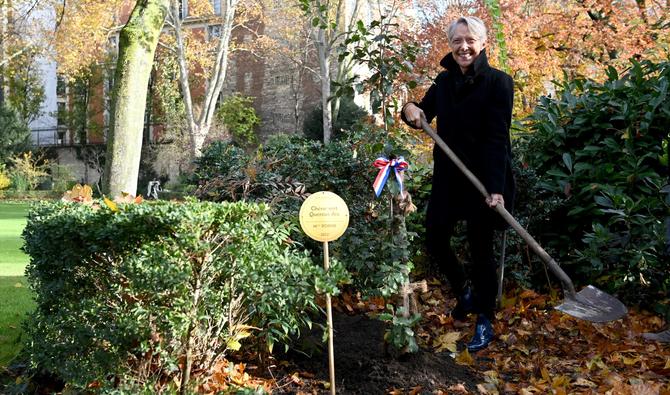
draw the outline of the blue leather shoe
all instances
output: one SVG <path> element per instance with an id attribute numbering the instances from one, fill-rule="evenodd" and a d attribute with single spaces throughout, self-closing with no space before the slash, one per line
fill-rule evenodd
<path id="1" fill-rule="evenodd" d="M 452 309 L 451 316 L 456 320 L 461 321 L 465 321 L 468 314 L 474 310 L 474 297 L 470 287 L 465 287 L 463 292 L 458 298 L 457 304 L 453 310 Z"/>
<path id="2" fill-rule="evenodd" d="M 469 352 L 475 352 L 487 347 L 489 343 L 493 340 L 494 336 L 492 325 L 489 319 L 485 315 L 481 314 L 478 317 L 475 330 L 475 333 L 471 341 L 467 344 L 467 348 Z"/>

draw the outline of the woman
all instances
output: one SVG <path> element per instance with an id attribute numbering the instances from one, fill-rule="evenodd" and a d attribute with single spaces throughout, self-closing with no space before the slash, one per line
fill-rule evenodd
<path id="1" fill-rule="evenodd" d="M 451 313 L 455 320 L 464 320 L 469 313 L 474 312 L 478 315 L 474 338 L 466 345 L 471 352 L 483 349 L 493 340 L 494 335 L 492 327 L 497 289 L 495 261 L 493 257 L 493 239 L 494 229 L 504 228 L 504 223 L 491 208 L 501 203 L 511 212 L 515 187 L 511 169 L 511 148 L 509 136 L 513 102 L 513 82 L 511 76 L 489 66 L 485 52 L 487 31 L 481 19 L 474 17 L 460 17 L 449 26 L 448 37 L 451 52 L 444 57 L 440 63 L 446 70 L 439 74 L 420 103 L 408 103 L 403 107 L 402 118 L 410 126 L 420 129 L 422 117 L 429 122 L 437 116 L 437 132 L 464 163 L 485 185 L 491 197 L 486 201 L 461 172 L 437 146 L 433 150 L 434 164 L 433 187 L 427 211 L 427 249 L 445 273 L 458 299 L 457 307 Z M 450 242 L 455 224 L 459 220 L 467 221 L 467 237 L 474 266 L 471 288 L 466 285 L 466 276 L 463 268 L 451 249 Z"/>

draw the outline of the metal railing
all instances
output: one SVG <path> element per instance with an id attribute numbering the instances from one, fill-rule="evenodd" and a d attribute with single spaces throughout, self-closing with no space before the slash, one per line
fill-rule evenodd
<path id="1" fill-rule="evenodd" d="M 65 127 L 52 127 L 50 128 L 37 128 L 31 129 L 31 142 L 33 146 L 40 147 L 47 147 L 60 146 L 67 147 L 91 144 L 104 144 L 104 142 L 92 142 L 87 139 L 82 142 L 79 134 L 72 134 L 72 132 Z"/>

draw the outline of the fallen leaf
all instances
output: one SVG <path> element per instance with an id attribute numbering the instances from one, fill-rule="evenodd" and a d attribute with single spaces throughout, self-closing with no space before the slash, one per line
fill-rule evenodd
<path id="1" fill-rule="evenodd" d="M 498 391 L 494 388 L 492 393 L 491 391 L 488 387 L 488 385 L 482 384 L 477 384 L 477 389 L 481 395 L 489 395 L 498 394 Z"/>
<path id="2" fill-rule="evenodd" d="M 459 352 L 455 359 L 456 363 L 460 365 L 472 366 L 474 364 L 474 360 L 470 353 L 469 353 L 467 349 L 460 353 Z"/>
<path id="3" fill-rule="evenodd" d="M 551 381 L 551 376 L 550 378 L 549 372 L 546 367 L 542 367 L 540 373 L 541 371 L 541 376 L 544 381 L 549 382 Z"/>
<path id="4" fill-rule="evenodd" d="M 300 386 L 304 385 L 303 384 L 303 382 L 300 378 L 298 374 L 299 373 L 294 373 L 294 374 L 290 376 L 292 382 L 297 385 Z"/>
<path id="5" fill-rule="evenodd" d="M 552 382 L 552 386 L 554 389 L 563 388 L 569 385 L 570 381 L 570 380 L 567 376 L 563 375 L 553 378 Z"/>
<path id="6" fill-rule="evenodd" d="M 573 385 L 583 387 L 596 387 L 597 385 L 591 381 L 580 377 L 573 383 Z"/>
<path id="7" fill-rule="evenodd" d="M 420 391 L 424 388 L 421 386 L 415 386 L 417 387 L 413 387 L 409 393 L 409 395 L 416 395 L 420 393 Z"/>
<path id="8" fill-rule="evenodd" d="M 449 392 L 450 393 L 462 393 L 466 394 L 469 393 L 469 392 L 464 385 L 465 384 L 460 383 L 459 384 L 453 385 L 447 388 L 447 389 Z"/>
<path id="9" fill-rule="evenodd" d="M 661 384 L 656 384 L 652 385 L 650 384 L 643 383 L 632 385 L 631 392 L 636 395 L 658 395 L 660 391 Z"/>
<path id="10" fill-rule="evenodd" d="M 441 352 L 447 350 L 451 352 L 457 352 L 457 347 L 456 342 L 460 339 L 461 333 L 459 332 L 449 332 L 439 336 L 433 343 L 433 345 L 436 349 L 437 352 Z"/>
<path id="11" fill-rule="evenodd" d="M 118 212 L 119 210 L 117 204 L 113 201 L 106 197 L 103 197 L 103 200 L 106 206 L 113 212 Z"/>

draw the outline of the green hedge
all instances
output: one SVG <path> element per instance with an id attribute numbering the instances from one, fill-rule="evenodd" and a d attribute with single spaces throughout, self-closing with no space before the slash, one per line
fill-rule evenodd
<path id="1" fill-rule="evenodd" d="M 42 190 L 20 191 L 14 190 L 12 189 L 0 190 L 0 200 L 47 200 L 58 199 L 62 197 L 62 192 L 58 192 L 51 190 Z"/>
<path id="2" fill-rule="evenodd" d="M 204 200 L 233 201 L 244 198 L 271 204 L 274 219 L 278 221 L 291 221 L 297 225 L 297 213 L 306 194 L 326 190 L 336 193 L 346 201 L 350 214 L 349 227 L 343 236 L 331 244 L 332 254 L 340 259 L 352 275 L 355 288 L 366 294 L 380 294 L 386 296 L 394 294 L 407 278 L 412 266 L 411 258 L 422 248 L 421 243 L 409 243 L 415 235 L 412 231 L 406 233 L 405 226 L 393 222 L 390 207 L 391 190 L 397 189 L 392 175 L 380 198 L 375 197 L 372 185 L 378 170 L 371 165 L 378 156 L 403 155 L 410 163 L 410 169 L 407 173 L 406 184 L 415 197 L 426 193 L 415 193 L 414 160 L 408 149 L 414 142 L 399 130 L 389 133 L 373 126 L 360 126 L 357 132 L 347 134 L 325 146 L 319 141 L 293 136 L 275 136 L 255 152 L 248 155 L 239 148 L 220 142 L 210 145 L 198 162 L 192 182 L 197 185 L 196 196 Z M 411 229 L 423 228 L 423 211 L 407 217 L 407 227 Z M 317 253 L 321 246 L 304 237 L 300 231 L 291 236 Z M 425 174 L 421 173 L 418 181 L 425 181 Z"/>
<path id="3" fill-rule="evenodd" d="M 668 183 L 667 143 L 670 130 L 670 62 L 655 63 L 632 61 L 629 70 L 620 76 L 612 67 L 608 69 L 608 81 L 601 83 L 581 78 L 565 80 L 556 98 L 542 98 L 531 118 L 530 128 L 532 132 L 522 145 L 523 161 L 540 176 L 538 182 L 542 190 L 537 199 L 552 203 L 543 223 L 536 224 L 545 243 L 560 254 L 559 258 L 580 282 L 594 283 L 604 289 L 617 293 L 631 303 L 650 305 L 667 297 L 670 287 L 670 257 L 666 249 L 665 222 L 670 215 L 670 189 Z"/>
<path id="4" fill-rule="evenodd" d="M 56 374 L 75 388 L 84 388 L 95 380 L 103 390 L 158 391 L 182 382 L 186 373 L 206 371 L 228 352 L 239 348 L 241 340 L 251 334 L 271 345 L 311 325 L 309 312 L 318 311 L 315 299 L 318 292 L 336 292 L 336 285 L 344 276 L 340 266 L 335 264 L 328 275 L 303 252 L 296 251 L 289 238 L 290 226 L 269 221 L 266 206 L 241 202 L 220 204 L 189 201 L 182 203 L 160 202 L 119 205 L 118 209 L 60 202 L 38 204 L 31 209 L 24 233 L 26 252 L 32 257 L 26 273 L 35 293 L 37 308 L 25 325 L 30 340 L 26 347 L 34 364 Z"/>

